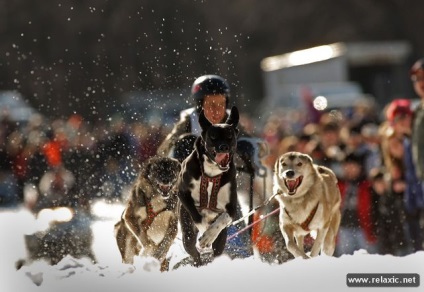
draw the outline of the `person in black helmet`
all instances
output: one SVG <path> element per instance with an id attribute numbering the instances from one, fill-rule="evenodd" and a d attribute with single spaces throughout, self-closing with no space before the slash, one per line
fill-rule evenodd
<path id="1" fill-rule="evenodd" d="M 230 87 L 227 81 L 219 75 L 204 75 L 197 78 L 192 85 L 191 96 L 193 103 L 193 107 L 182 111 L 180 114 L 180 120 L 158 148 L 157 154 L 163 156 L 170 156 L 176 158 L 181 162 L 192 152 L 195 139 L 201 134 L 201 129 L 197 119 L 201 110 L 203 110 L 206 117 L 212 124 L 223 123 L 227 119 L 230 100 Z M 239 132 L 237 150 L 237 154 L 235 158 L 236 167 L 239 171 L 253 175 L 260 169 L 265 169 L 260 162 L 261 154 L 258 152 L 266 153 L 266 145 L 257 138 L 250 137 L 239 124 Z M 239 249 L 229 256 L 244 257 L 251 255 L 252 251 L 249 241 L 249 232 L 245 232 L 234 239 L 236 247 L 232 247 L 233 251 Z M 231 227 L 228 233 L 231 234 Z"/>
<path id="2" fill-rule="evenodd" d="M 158 148 L 157 154 L 161 156 L 171 156 L 177 159 L 181 162 L 190 154 L 193 148 L 195 138 L 201 134 L 201 129 L 198 120 L 198 115 L 202 109 L 206 117 L 212 124 L 223 123 L 227 118 L 229 113 L 230 95 L 230 87 L 227 81 L 223 78 L 217 75 L 204 75 L 197 78 L 192 85 L 191 94 L 193 101 L 193 107 L 182 111 L 180 114 L 180 120 L 174 127 L 170 134 L 164 140 Z M 249 173 L 255 173 L 264 176 L 265 169 L 262 165 L 260 159 L 268 154 L 267 146 L 264 142 L 257 138 L 251 137 L 239 124 L 239 131 L 237 149 L 237 155 L 235 163 L 239 170 Z M 243 163 L 236 162 L 241 159 Z"/>
<path id="3" fill-rule="evenodd" d="M 171 133 L 170 133 L 159 147 L 157 151 L 158 154 L 164 156 L 172 155 L 173 149 L 179 140 L 181 135 L 188 133 L 199 136 L 201 132 L 200 126 L 198 122 L 198 115 L 203 108 L 207 120 L 214 124 L 220 123 L 225 121 L 228 115 L 227 108 L 229 104 L 230 92 L 230 87 L 226 80 L 217 75 L 205 75 L 196 79 L 192 85 L 191 96 L 193 99 L 194 107 L 182 111 L 180 115 L 180 120 L 174 127 Z M 186 157 L 176 157 L 182 160 Z"/>

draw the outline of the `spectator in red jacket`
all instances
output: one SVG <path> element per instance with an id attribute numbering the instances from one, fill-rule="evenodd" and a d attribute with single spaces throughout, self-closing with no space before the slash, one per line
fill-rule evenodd
<path id="1" fill-rule="evenodd" d="M 356 153 L 352 153 L 347 155 L 342 165 L 343 171 L 343 176 L 339 181 L 339 185 L 342 197 L 342 202 L 341 206 L 342 218 L 338 236 L 338 241 L 336 251 L 336 255 L 347 254 L 353 254 L 353 252 L 360 249 L 364 249 L 371 253 L 376 252 L 376 238 L 374 234 L 374 225 L 372 213 L 373 207 L 373 202 L 371 194 L 371 182 L 366 178 L 364 170 L 364 158 Z"/>

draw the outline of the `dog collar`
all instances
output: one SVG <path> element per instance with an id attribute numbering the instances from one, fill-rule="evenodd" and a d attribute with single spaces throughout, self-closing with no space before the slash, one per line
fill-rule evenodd
<path id="1" fill-rule="evenodd" d="M 203 173 L 201 177 L 200 190 L 200 209 L 205 209 L 216 210 L 217 208 L 218 193 L 221 186 L 221 180 L 222 174 L 212 177 L 207 176 Z M 212 182 L 212 188 L 210 197 L 210 201 L 209 199 L 208 192 L 208 188 L 209 182 Z"/>
<path id="2" fill-rule="evenodd" d="M 315 215 L 319 205 L 319 203 L 318 201 L 315 207 L 308 216 L 303 223 L 300 224 L 303 230 L 310 232 L 309 225 Z M 284 208 L 285 213 L 286 213 L 291 220 L 293 220 L 293 219 L 288 212 L 286 208 Z"/>

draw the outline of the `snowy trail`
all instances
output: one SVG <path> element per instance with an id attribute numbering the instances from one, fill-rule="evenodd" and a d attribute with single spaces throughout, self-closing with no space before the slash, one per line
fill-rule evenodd
<path id="1" fill-rule="evenodd" d="M 42 262 L 37 262 L 18 271 L 14 270 L 14 262 L 25 254 L 23 235 L 34 229 L 34 220 L 31 214 L 23 210 L 8 211 L 0 211 L 0 228 L 2 235 L 0 246 L 2 253 L 0 268 L 0 288 L 1 292 L 30 291 L 102 291 L 174 291 L 227 291 L 234 289 L 241 291 L 289 291 L 293 289 L 304 292 L 311 291 L 357 291 L 346 286 L 346 273 L 417 273 L 424 277 L 424 252 L 402 257 L 374 255 L 358 252 L 352 256 L 344 256 L 340 258 L 320 257 L 309 260 L 297 259 L 281 265 L 269 265 L 253 258 L 232 261 L 225 257 L 218 258 L 213 263 L 199 269 L 187 266 L 171 272 L 165 273 L 158 272 L 158 263 L 152 259 L 137 258 L 134 266 L 122 265 L 113 237 L 113 225 L 117 219 L 113 217 L 121 211 L 106 207 L 106 211 L 111 214 L 109 218 L 93 223 L 94 238 L 93 247 L 99 264 L 91 264 L 87 259 L 78 260 L 68 257 L 55 266 L 49 266 Z M 376 291 L 375 288 L 361 288 L 360 291 Z M 405 291 L 405 288 L 390 288 L 390 291 Z M 422 285 L 418 288 L 409 288 L 408 291 L 420 291 Z"/>

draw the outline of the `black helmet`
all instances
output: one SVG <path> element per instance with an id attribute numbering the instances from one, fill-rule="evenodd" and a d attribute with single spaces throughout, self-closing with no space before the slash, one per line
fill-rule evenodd
<path id="1" fill-rule="evenodd" d="M 223 94 L 226 98 L 226 105 L 228 108 L 230 93 L 230 87 L 225 79 L 217 75 L 204 75 L 197 78 L 194 82 L 192 86 L 191 94 L 195 103 L 196 109 L 200 110 L 202 107 L 203 100 L 206 95 L 219 94 Z"/>

